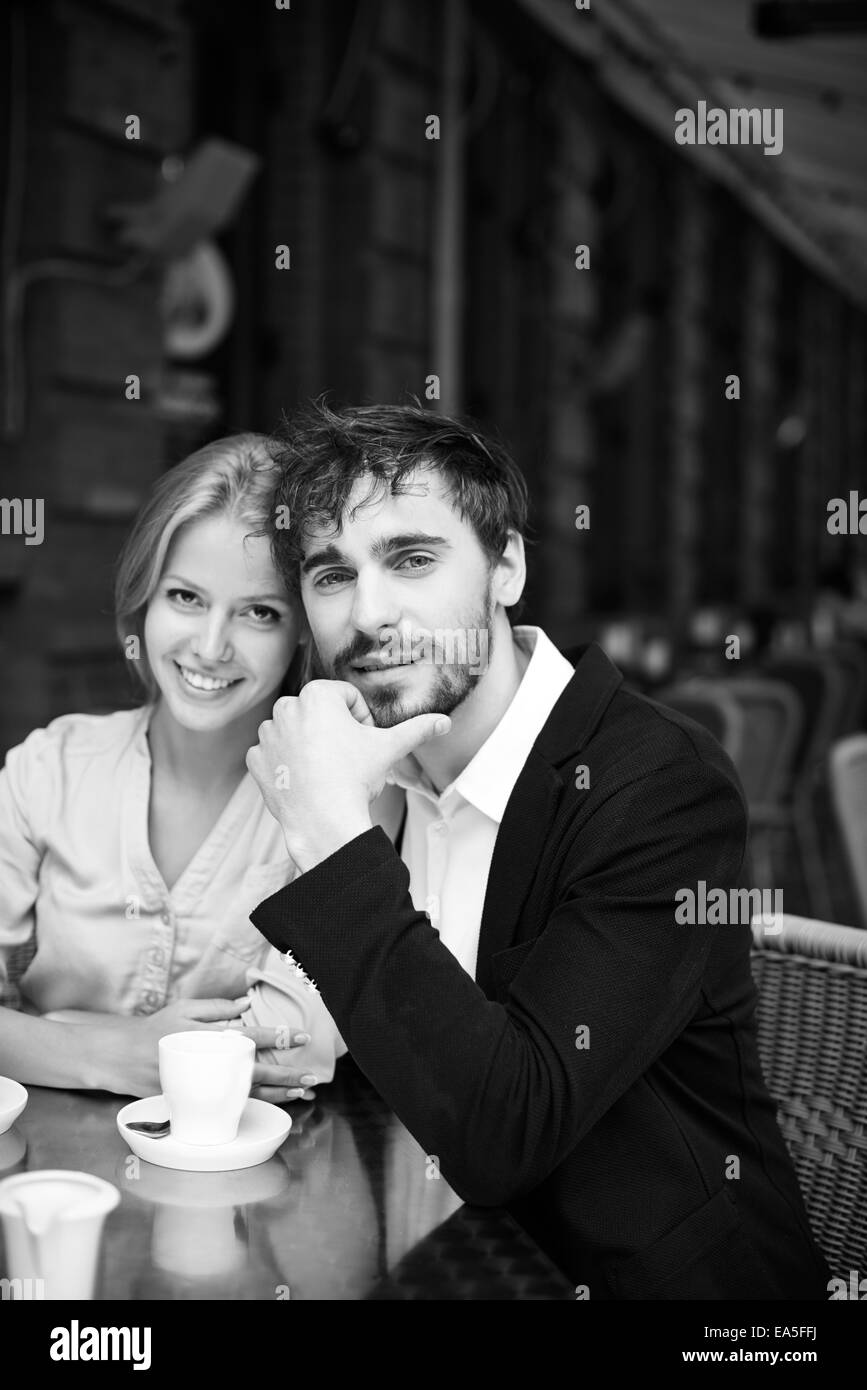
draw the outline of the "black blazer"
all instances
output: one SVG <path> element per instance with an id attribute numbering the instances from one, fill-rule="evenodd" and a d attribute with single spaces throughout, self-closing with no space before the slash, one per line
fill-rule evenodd
<path id="1" fill-rule="evenodd" d="M 538 738 L 512 792 L 497 836 L 481 923 L 476 980 L 466 973 L 410 899 L 408 871 L 381 827 L 367 831 L 259 906 L 251 919 L 274 946 L 291 951 L 319 989 L 355 1061 L 467 1203 L 505 1206 L 590 1299 L 826 1299 L 830 1271 L 813 1240 L 793 1170 L 762 1075 L 756 1045 L 749 925 L 678 925 L 674 894 L 681 888 L 737 886 L 744 857 L 747 819 L 740 783 L 729 759 L 706 729 L 622 687 L 622 676 L 595 643 L 588 648 Z"/>

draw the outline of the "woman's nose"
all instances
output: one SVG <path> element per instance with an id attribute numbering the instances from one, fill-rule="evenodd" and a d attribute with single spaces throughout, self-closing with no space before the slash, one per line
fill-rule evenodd
<path id="1" fill-rule="evenodd" d="M 231 647 L 228 634 L 228 626 L 224 619 L 216 615 L 212 615 L 202 624 L 192 638 L 192 649 L 194 654 L 204 660 L 216 662 L 228 660 L 231 654 Z"/>

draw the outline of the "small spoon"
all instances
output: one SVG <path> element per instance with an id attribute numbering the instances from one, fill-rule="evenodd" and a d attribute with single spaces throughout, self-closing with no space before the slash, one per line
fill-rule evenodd
<path id="1" fill-rule="evenodd" d="M 167 1119 L 163 1121 L 126 1122 L 125 1127 L 130 1130 L 142 1133 L 157 1139 L 167 1137 L 171 1131 L 171 1121 Z"/>

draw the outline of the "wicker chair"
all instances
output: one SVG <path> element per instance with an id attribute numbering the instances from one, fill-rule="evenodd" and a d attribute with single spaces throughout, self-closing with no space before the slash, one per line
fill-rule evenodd
<path id="1" fill-rule="evenodd" d="M 851 1270 L 867 1273 L 867 934 L 857 929 L 786 915 L 779 935 L 767 934 L 759 920 L 753 923 L 753 971 L 759 994 L 757 1015 L 759 1048 L 767 1085 L 778 1106 L 778 1119 L 796 1169 L 815 1236 L 836 1276 L 848 1279 Z"/>

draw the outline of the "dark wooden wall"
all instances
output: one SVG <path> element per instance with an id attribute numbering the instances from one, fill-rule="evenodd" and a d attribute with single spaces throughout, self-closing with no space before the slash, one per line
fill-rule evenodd
<path id="1" fill-rule="evenodd" d="M 19 537 L 0 538 L 0 744 L 68 708 L 111 708 L 127 695 L 126 671 L 114 652 L 109 608 L 111 565 L 131 515 L 152 480 L 183 451 L 160 406 L 161 336 L 154 276 L 117 288 L 99 279 L 120 260 L 104 215 L 107 205 L 151 196 L 164 158 L 204 134 L 222 134 L 255 150 L 264 163 L 240 216 L 220 239 L 235 275 L 239 311 L 228 341 L 203 365 L 216 382 L 220 406 L 209 432 L 274 427 L 284 409 L 328 389 L 339 400 L 399 400 L 439 370 L 434 349 L 436 218 L 442 144 L 424 139 L 425 117 L 443 110 L 443 5 L 437 0 L 292 0 L 292 11 L 168 0 L 58 0 L 44 7 L 11 6 L 26 31 L 26 174 L 17 265 L 61 258 L 74 272 L 36 279 L 25 295 L 23 351 L 28 392 L 23 434 L 2 444 L 3 495 L 46 497 L 46 542 L 27 549 Z M 511 443 L 531 482 L 535 538 L 527 613 L 563 642 L 578 638 L 603 612 L 642 611 L 678 625 L 701 601 L 806 604 L 822 568 L 851 544 L 824 531 L 827 498 L 865 483 L 865 315 L 784 251 L 740 205 L 612 103 L 581 64 L 561 51 L 510 0 L 468 0 L 463 94 L 467 118 L 462 208 L 465 260 L 461 272 L 464 405 Z M 803 443 L 780 445 L 778 424 L 793 413 L 806 421 Z M 142 375 L 142 401 L 124 401 L 123 380 L 132 371 Z M 134 111 L 142 119 L 142 141 L 124 139 L 124 117 Z M 591 531 L 575 531 L 575 507 L 591 504 Z M 724 380 L 740 375 L 741 401 L 725 401 Z M 591 270 L 574 268 L 579 243 L 591 245 Z M 275 247 L 291 248 L 292 269 L 276 270 Z"/>
<path id="2" fill-rule="evenodd" d="M 0 691 L 0 734 L 6 746 L 59 712 L 114 707 L 129 695 L 126 673 L 117 655 L 110 608 L 112 566 L 124 534 L 150 483 L 165 468 L 164 431 L 158 403 L 162 348 L 153 274 L 119 286 L 111 280 L 126 257 L 118 251 L 107 212 L 111 205 L 145 200 L 155 192 L 161 159 L 186 142 L 188 117 L 187 35 L 173 0 L 142 4 L 121 0 L 96 5 L 69 0 L 49 5 L 14 4 L 2 14 L 9 68 L 3 75 L 4 151 L 14 121 L 21 204 L 17 208 L 12 166 L 4 170 L 4 216 L 20 225 L 14 259 L 4 287 L 4 315 L 9 315 L 12 288 L 22 296 L 21 333 L 11 337 L 20 428 L 1 439 L 3 496 L 45 499 L 45 536 L 42 545 L 26 547 L 21 536 L 0 536 L 0 656 L 4 677 Z M 125 118 L 132 113 L 141 119 L 141 140 L 127 140 Z M 141 400 L 125 399 L 126 375 L 141 377 Z"/>

